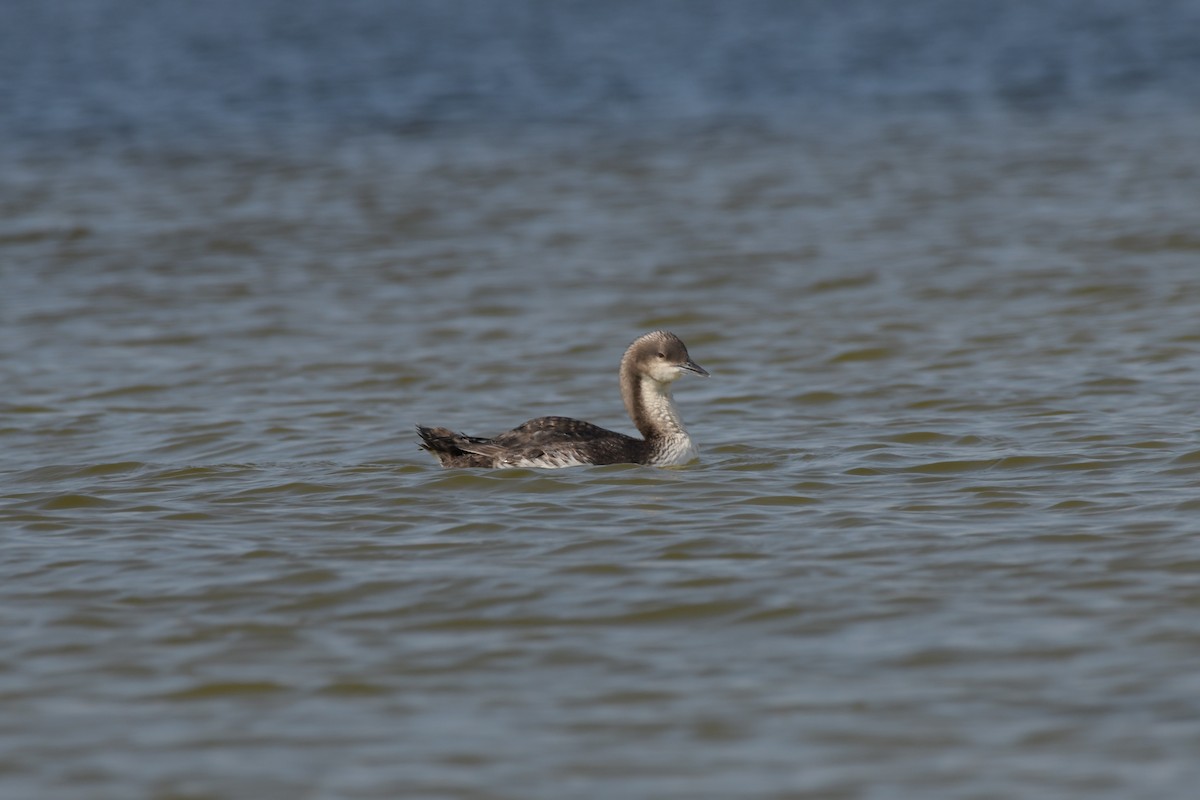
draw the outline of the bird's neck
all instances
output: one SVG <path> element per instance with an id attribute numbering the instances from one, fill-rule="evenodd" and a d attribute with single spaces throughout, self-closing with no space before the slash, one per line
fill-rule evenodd
<path id="1" fill-rule="evenodd" d="M 628 414 L 636 427 L 647 441 L 674 439 L 687 440 L 688 435 L 673 399 L 669 383 L 660 382 L 635 372 L 624 364 L 621 373 L 621 387 L 623 400 Z"/>

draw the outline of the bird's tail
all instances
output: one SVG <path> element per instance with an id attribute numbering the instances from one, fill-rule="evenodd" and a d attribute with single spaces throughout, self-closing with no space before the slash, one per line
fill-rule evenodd
<path id="1" fill-rule="evenodd" d="M 417 430 L 422 441 L 419 446 L 423 450 L 433 453 L 439 460 L 443 466 L 490 466 L 492 459 L 473 451 L 471 445 L 484 444 L 487 440 L 455 432 L 443 427 L 426 427 L 418 425 Z"/>

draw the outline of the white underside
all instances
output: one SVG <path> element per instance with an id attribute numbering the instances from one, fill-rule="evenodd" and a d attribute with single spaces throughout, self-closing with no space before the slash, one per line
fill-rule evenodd
<path id="1" fill-rule="evenodd" d="M 698 459 L 698 452 L 691 440 L 685 436 L 662 442 L 665 446 L 653 452 L 649 465 L 658 467 L 686 465 Z M 505 458 L 497 461 L 496 468 L 524 468 L 553 469 L 589 465 L 593 462 L 569 454 L 551 455 L 534 459 L 524 458 Z"/>
<path id="2" fill-rule="evenodd" d="M 655 466 L 678 466 L 690 463 L 698 458 L 697 448 L 684 430 L 681 434 L 660 442 L 660 446 L 652 455 L 650 463 Z"/>
<path id="3" fill-rule="evenodd" d="M 551 469 L 587 465 L 591 463 L 576 456 L 564 453 L 556 455 L 545 455 L 536 459 L 522 458 L 506 458 L 498 460 L 496 466 L 502 468 L 536 468 Z"/>

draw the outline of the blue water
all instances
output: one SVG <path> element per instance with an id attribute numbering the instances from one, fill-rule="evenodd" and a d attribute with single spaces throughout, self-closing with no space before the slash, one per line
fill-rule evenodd
<path id="1" fill-rule="evenodd" d="M 9 0 L 0 15 L 0 798 L 521 798 L 1189 798 L 1199 783 L 1200 432 L 1195 413 L 1200 356 L 1200 2 L 218 2 Z M 713 377 L 677 383 L 676 396 L 702 461 L 685 469 L 445 471 L 415 445 L 418 422 L 490 435 L 538 414 L 568 414 L 627 432 L 614 372 L 628 341 L 659 326 L 675 330 Z"/>
<path id="2" fill-rule="evenodd" d="M 97 0 L 13 0 L 0 7 L 0 119 L 5 141 L 103 141 L 138 147 L 218 146 L 234 141 L 282 141 L 366 131 L 400 133 L 453 124 L 476 129 L 534 122 L 612 124 L 635 131 L 670 119 L 709 122 L 746 117 L 779 122 L 849 111 L 871 115 L 883 110 L 924 108 L 954 113 L 999 109 L 1059 111 L 1102 105 L 1194 106 L 1200 98 L 1200 5 L 1191 0 L 1065 0 L 992 3 L 947 0 L 816 2 L 722 2 L 493 3 L 476 0 L 335 3 L 320 0 L 198 3 Z"/>

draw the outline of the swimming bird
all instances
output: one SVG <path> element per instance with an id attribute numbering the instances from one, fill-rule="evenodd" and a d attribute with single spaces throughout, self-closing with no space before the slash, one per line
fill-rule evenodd
<path id="1" fill-rule="evenodd" d="M 686 372 L 707 377 L 709 373 L 691 359 L 683 341 L 672 333 L 660 330 L 644 334 L 631 343 L 622 357 L 619 370 L 620 390 L 627 413 L 644 438 L 633 437 L 572 418 L 553 416 L 534 418 L 513 429 L 491 438 L 469 436 L 441 427 L 416 426 L 422 441 L 420 448 L 434 454 L 444 467 L 472 467 L 495 468 L 522 467 L 559 468 L 568 466 L 631 463 L 659 466 L 678 466 L 697 459 L 697 450 L 682 422 L 671 394 L 671 384 Z"/>

